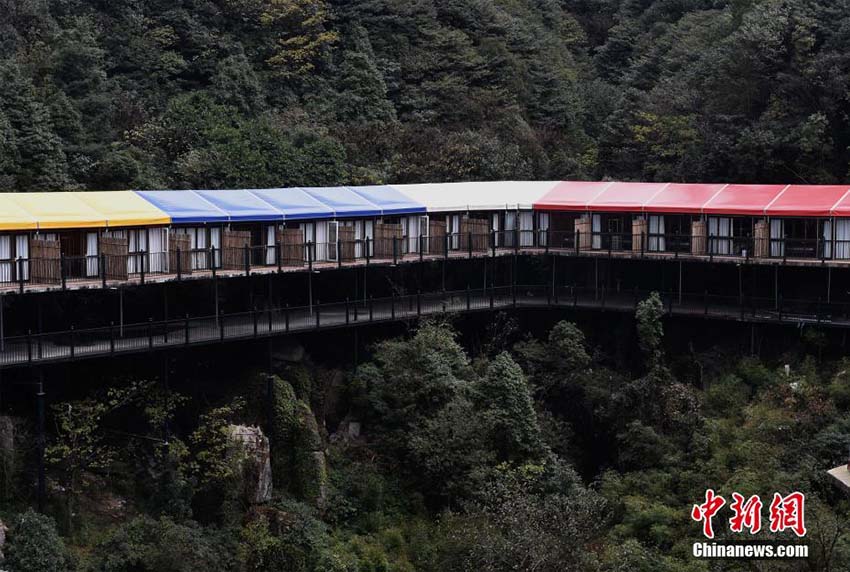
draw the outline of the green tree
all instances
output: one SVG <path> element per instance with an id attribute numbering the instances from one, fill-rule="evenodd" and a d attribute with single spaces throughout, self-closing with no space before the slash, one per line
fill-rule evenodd
<path id="1" fill-rule="evenodd" d="M 663 353 L 663 327 L 662 318 L 665 311 L 660 296 L 657 292 L 652 292 L 649 297 L 639 303 L 635 312 L 636 323 L 639 347 L 643 353 L 649 368 L 653 369 L 661 364 Z"/>
<path id="2" fill-rule="evenodd" d="M 58 534 L 53 520 L 49 517 L 29 511 L 17 515 L 11 520 L 7 546 L 4 549 L 6 556 L 5 565 L 15 572 L 60 572 L 72 570 L 72 562 L 62 540 Z"/>
<path id="3" fill-rule="evenodd" d="M 503 461 L 523 461 L 540 455 L 543 451 L 543 444 L 532 397 L 524 374 L 521 368 L 508 354 L 503 352 L 494 358 L 489 365 L 486 373 L 475 385 L 478 407 L 482 410 L 492 441 L 490 445 L 498 454 L 498 458 Z"/>

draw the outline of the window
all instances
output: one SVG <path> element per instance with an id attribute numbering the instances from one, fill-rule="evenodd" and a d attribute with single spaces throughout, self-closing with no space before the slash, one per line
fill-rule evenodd
<path id="1" fill-rule="evenodd" d="M 732 253 L 732 242 L 733 230 L 732 219 L 728 217 L 708 217 L 709 250 L 710 254 L 728 255 Z"/>
<path id="2" fill-rule="evenodd" d="M 648 218 L 648 250 L 655 252 L 662 252 L 666 250 L 665 223 L 665 219 L 663 215 L 650 215 Z"/>

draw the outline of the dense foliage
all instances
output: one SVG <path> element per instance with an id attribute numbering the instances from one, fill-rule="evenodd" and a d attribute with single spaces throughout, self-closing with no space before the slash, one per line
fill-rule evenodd
<path id="1" fill-rule="evenodd" d="M 847 499 L 829 482 L 825 470 L 841 463 L 850 437 L 849 362 L 825 360 L 823 335 L 813 329 L 781 357 L 789 370 L 715 348 L 669 358 L 663 310 L 655 294 L 637 306 L 632 336 L 622 336 L 622 347 L 596 348 L 576 324 L 561 320 L 540 338 L 520 334 L 513 316 L 497 314 L 492 323 L 503 333 L 471 354 L 448 321 L 426 322 L 407 335 L 377 343 L 368 361 L 345 373 L 306 360 L 280 367 L 273 378 L 248 373 L 212 402 L 191 399 L 152 381 L 115 381 L 115 386 L 53 407 L 54 431 L 50 439 L 50 516 L 38 515 L 11 501 L 4 504 L 3 520 L 10 526 L 5 565 L 11 570 L 150 571 L 353 572 L 468 571 L 740 571 L 753 569 L 751 562 L 695 560 L 690 545 L 702 538 L 700 525 L 690 519 L 690 510 L 710 486 L 729 499 L 732 492 L 769 498 L 773 491 L 806 493 L 809 560 L 772 561 L 767 569 L 791 572 L 844 570 L 850 565 L 850 535 L 843 524 L 850 515 Z M 274 489 L 271 499 L 258 504 L 253 498 L 259 473 L 243 470 L 251 453 L 232 442 L 232 423 L 268 428 Z M 715 520 L 719 540 L 736 539 L 720 519 Z M 762 533 L 763 539 L 793 541 L 789 533 Z M 9 486 L 30 486 L 12 475 Z"/>
<path id="2" fill-rule="evenodd" d="M 850 140 L 847 87 L 850 76 L 850 13 L 844 3 L 824 0 L 521 0 L 517 1 L 435 0 L 127 0 L 0 0 L 0 188 L 14 190 L 89 188 L 270 186 L 487 179 L 619 178 L 656 180 L 831 182 L 847 177 Z"/>

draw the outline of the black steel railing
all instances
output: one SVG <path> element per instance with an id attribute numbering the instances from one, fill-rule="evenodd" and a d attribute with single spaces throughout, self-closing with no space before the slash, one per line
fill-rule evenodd
<path id="1" fill-rule="evenodd" d="M 70 284 L 105 284 L 118 281 L 143 281 L 154 275 L 180 278 L 197 273 L 250 274 L 252 270 L 278 270 L 330 264 L 341 266 L 348 263 L 387 264 L 427 259 L 491 256 L 508 253 L 553 251 L 563 255 L 626 254 L 632 256 L 662 255 L 700 259 L 744 259 L 850 261 L 850 240 L 832 240 L 795 238 L 705 237 L 665 233 L 594 232 L 538 230 L 504 230 L 485 233 L 468 233 L 456 232 L 438 236 L 401 236 L 305 243 L 194 249 L 184 252 L 177 249 L 166 252 L 136 252 L 118 255 L 64 256 L 49 259 L 36 257 L 0 261 L 0 285 L 24 291 L 27 286 L 66 287 Z"/>
<path id="2" fill-rule="evenodd" d="M 385 321 L 412 319 L 436 313 L 474 311 L 520 307 L 568 307 L 633 311 L 639 301 L 649 295 L 650 291 L 595 288 L 548 284 L 506 286 L 411 294 L 291 307 L 278 307 L 215 315 L 209 315 L 127 324 L 109 324 L 103 326 L 0 338 L 0 367 L 75 360 L 83 358 L 221 342 Z M 748 321 L 780 323 L 817 323 L 850 328 L 850 303 L 807 299 L 717 295 L 706 292 L 668 292 L 660 292 L 668 314 Z"/>

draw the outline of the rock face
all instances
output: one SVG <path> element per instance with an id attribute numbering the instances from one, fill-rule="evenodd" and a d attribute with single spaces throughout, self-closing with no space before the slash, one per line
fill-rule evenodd
<path id="1" fill-rule="evenodd" d="M 272 492 L 272 472 L 269 440 L 259 427 L 251 427 L 239 425 L 230 425 L 230 439 L 236 445 L 235 450 L 239 456 L 237 461 L 241 463 L 243 488 L 242 494 L 246 502 L 250 504 L 261 504 L 271 500 Z"/>

